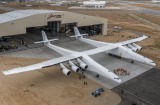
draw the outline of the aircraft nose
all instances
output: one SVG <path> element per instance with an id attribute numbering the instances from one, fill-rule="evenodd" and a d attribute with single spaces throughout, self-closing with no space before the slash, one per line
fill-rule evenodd
<path id="1" fill-rule="evenodd" d="M 121 83 L 122 81 L 120 78 L 114 77 L 114 81 L 118 82 L 116 83 Z"/>
<path id="2" fill-rule="evenodd" d="M 152 61 L 151 62 L 150 60 L 149 65 L 154 66 L 156 66 L 156 63 Z"/>
<path id="3" fill-rule="evenodd" d="M 152 66 L 156 66 L 156 63 L 151 63 Z"/>
<path id="4" fill-rule="evenodd" d="M 121 83 L 123 81 L 120 79 L 116 82 Z"/>

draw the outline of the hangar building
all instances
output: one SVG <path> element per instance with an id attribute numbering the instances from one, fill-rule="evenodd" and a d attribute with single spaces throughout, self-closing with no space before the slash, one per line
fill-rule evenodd
<path id="1" fill-rule="evenodd" d="M 44 29 L 53 32 L 60 33 L 64 33 L 69 29 L 73 29 L 73 25 L 74 26 L 80 27 L 79 28 L 82 33 L 84 32 L 90 34 L 99 34 L 106 35 L 107 33 L 107 19 L 103 18 L 85 15 L 75 13 L 64 11 L 46 10 L 17 10 L 19 11 L 7 12 L 9 13 L 0 14 L 0 36 L 6 36 L 15 35 L 26 34 L 36 29 Z"/>

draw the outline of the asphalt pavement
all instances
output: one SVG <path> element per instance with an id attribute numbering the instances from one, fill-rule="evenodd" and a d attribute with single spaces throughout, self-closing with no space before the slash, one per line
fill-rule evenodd
<path id="1" fill-rule="evenodd" d="M 154 68 L 153 68 L 138 76 L 112 89 L 114 91 L 120 95 L 122 99 L 122 101 L 119 105 L 151 105 L 160 105 L 160 73 L 160 69 Z"/>

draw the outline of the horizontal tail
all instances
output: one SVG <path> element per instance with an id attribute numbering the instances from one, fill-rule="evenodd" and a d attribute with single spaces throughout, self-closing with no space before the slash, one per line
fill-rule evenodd
<path id="1" fill-rule="evenodd" d="M 37 44 L 40 43 L 45 43 L 57 40 L 59 39 L 57 38 L 55 39 L 54 39 L 43 41 L 33 42 Z"/>
<path id="2" fill-rule="evenodd" d="M 40 43 L 48 44 L 52 41 L 59 40 L 57 38 L 55 39 L 48 40 L 47 36 L 46 35 L 45 31 L 42 30 L 41 33 L 42 33 L 43 41 L 33 42 L 37 44 Z"/>

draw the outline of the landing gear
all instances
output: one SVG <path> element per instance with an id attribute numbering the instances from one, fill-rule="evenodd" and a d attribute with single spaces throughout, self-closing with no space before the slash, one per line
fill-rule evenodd
<path id="1" fill-rule="evenodd" d="M 96 78 L 99 78 L 99 74 L 96 74 Z"/>
<path id="2" fill-rule="evenodd" d="M 116 58 L 121 59 L 121 57 L 110 53 L 108 53 L 108 55 Z"/>
<path id="3" fill-rule="evenodd" d="M 131 62 L 132 63 L 134 63 L 133 59 Z"/>

